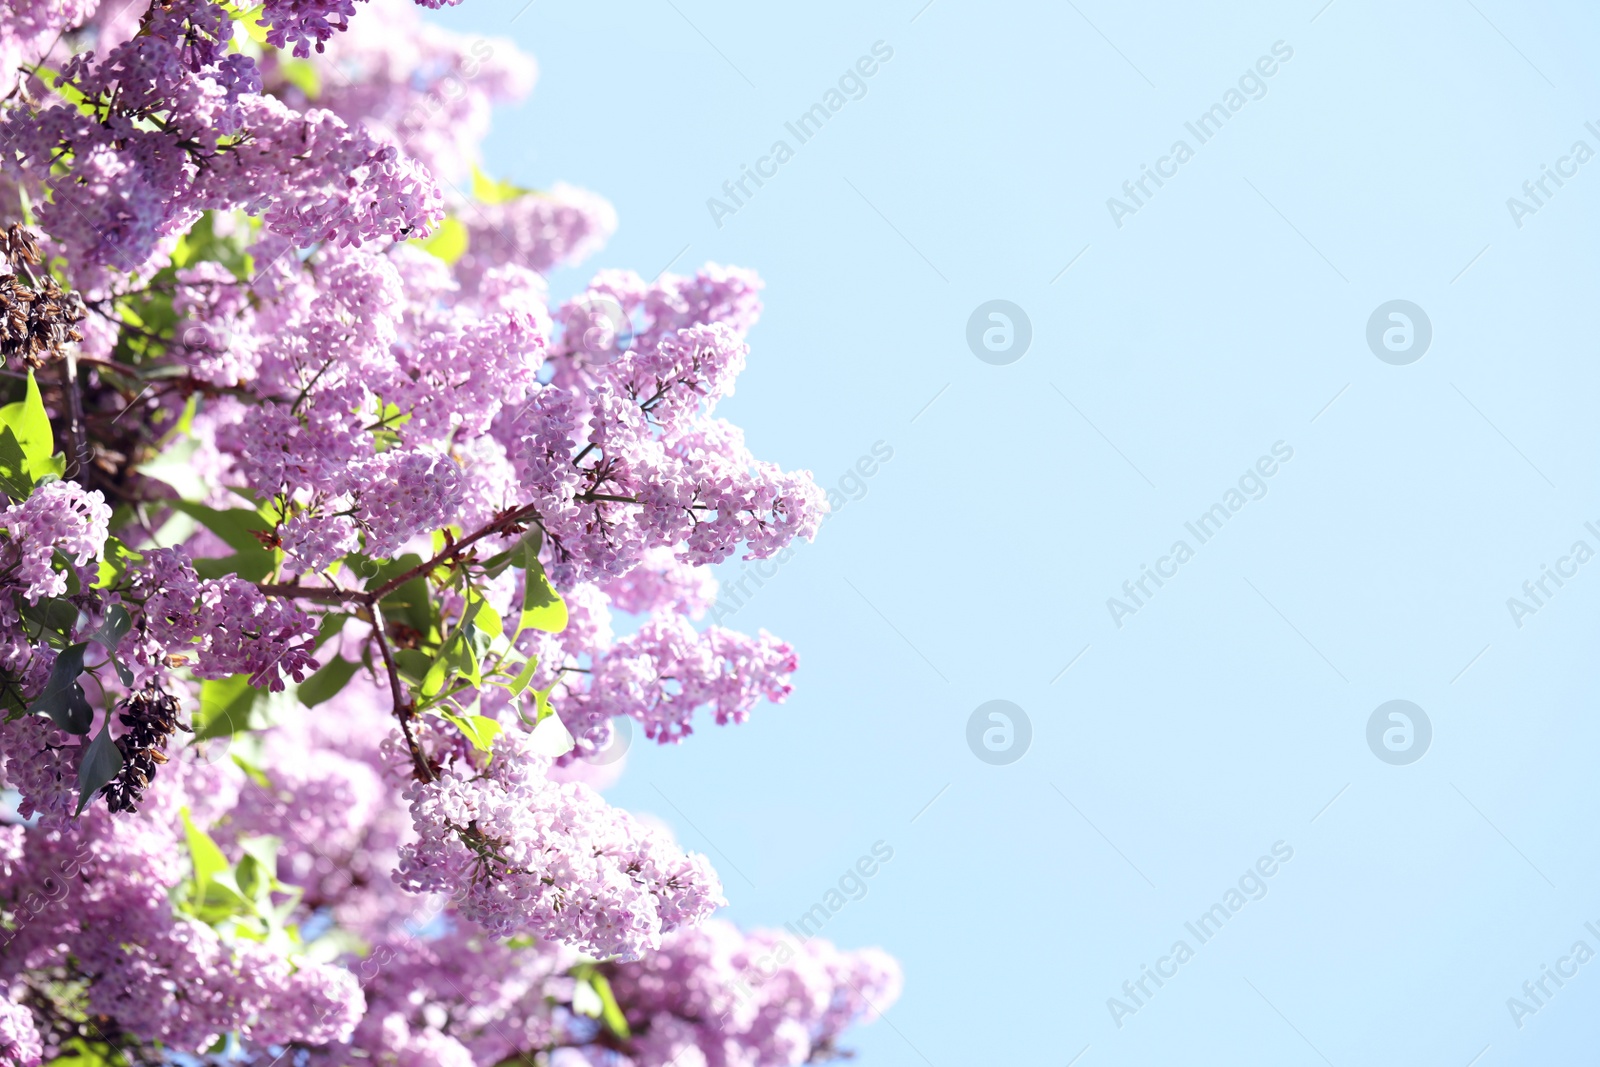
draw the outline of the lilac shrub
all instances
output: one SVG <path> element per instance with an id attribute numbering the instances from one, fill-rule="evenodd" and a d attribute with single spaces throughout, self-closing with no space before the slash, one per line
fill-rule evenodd
<path id="1" fill-rule="evenodd" d="M 256 9 L 205 0 L 21 0 L 0 17 L 0 401 L 0 897 L 0 1064 L 510 1064 L 773 1067 L 833 1057 L 843 1032 L 893 1003 L 901 979 L 887 955 L 740 931 L 712 916 L 727 901 L 711 863 L 587 784 L 621 717 L 660 744 L 680 744 L 701 720 L 733 725 L 789 695 L 798 657 L 780 638 L 696 624 L 716 599 L 715 562 L 768 558 L 815 534 L 828 505 L 807 471 L 786 471 L 751 454 L 740 430 L 715 413 L 747 362 L 761 283 L 751 272 L 709 265 L 689 277 L 602 271 L 572 301 L 551 302 L 545 276 L 595 253 L 618 225 L 606 200 L 566 184 L 530 191 L 485 177 L 479 165 L 492 107 L 530 92 L 536 68 L 510 41 L 461 38 L 420 21 L 440 0 L 271 0 Z"/>

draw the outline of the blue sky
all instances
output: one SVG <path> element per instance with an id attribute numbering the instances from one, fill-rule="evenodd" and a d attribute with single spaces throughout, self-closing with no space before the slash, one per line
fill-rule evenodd
<path id="1" fill-rule="evenodd" d="M 1594 303 L 1600 171 L 1596 71 L 1589 53 L 1600 13 L 1577 4 L 1486 1 L 1191 4 L 736 4 L 697 0 L 472 0 L 438 17 L 461 31 L 511 36 L 539 58 L 542 78 L 530 104 L 501 113 L 487 153 L 493 173 L 534 187 L 566 179 L 615 202 L 622 228 L 602 256 L 552 283 L 570 293 L 593 266 L 690 269 L 708 260 L 757 268 L 768 284 L 748 370 L 725 408 L 759 454 L 841 488 L 848 503 L 728 623 L 781 634 L 801 651 L 795 697 L 738 728 L 705 727 L 679 749 L 636 745 L 613 799 L 662 817 L 720 867 L 739 923 L 776 926 L 800 916 L 881 840 L 894 854 L 823 930 L 842 946 L 883 945 L 906 965 L 906 994 L 885 1021 L 851 1035 L 868 1067 L 996 1062 L 1538 1065 L 1571 1061 L 1600 1037 L 1600 962 L 1577 962 L 1575 943 L 1600 953 L 1600 879 L 1593 637 L 1600 605 L 1600 566 L 1574 547 L 1600 552 Z M 986 763 L 967 743 L 973 712 L 994 699 L 1022 708 L 1032 734 L 1020 759 Z M 1032 341 L 1012 362 L 981 360 L 968 343 L 969 318 L 993 299 L 1022 308 Z M 770 175 L 729 214 L 706 203 L 758 164 Z M 803 143 L 786 127 L 836 88 L 840 105 Z M 1368 721 L 1395 699 L 1420 709 L 1431 736 L 1418 759 L 1418 719 Z M 1218 903 L 1228 919 L 1203 942 L 1186 927 Z"/>

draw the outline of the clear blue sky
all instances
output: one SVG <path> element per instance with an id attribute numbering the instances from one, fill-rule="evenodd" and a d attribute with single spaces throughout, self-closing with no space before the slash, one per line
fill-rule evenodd
<path id="1" fill-rule="evenodd" d="M 957 0 L 779 5 L 663 0 L 471 0 L 439 18 L 465 31 L 514 36 L 543 70 L 531 104 L 499 115 L 490 169 L 524 185 L 569 180 L 612 198 L 622 229 L 597 261 L 553 280 L 569 293 L 593 265 L 688 269 L 709 260 L 758 268 L 769 285 L 748 371 L 725 409 L 761 455 L 838 485 L 878 441 L 893 454 L 729 624 L 777 632 L 801 650 L 796 696 L 735 729 L 704 728 L 679 749 L 635 748 L 614 799 L 661 816 L 719 865 L 739 923 L 775 926 L 799 916 L 880 839 L 895 855 L 823 932 L 845 946 L 883 945 L 905 963 L 907 991 L 886 1021 L 852 1035 L 866 1067 L 983 1063 L 1452 1065 L 1569 1064 L 1600 1039 L 1600 960 L 1578 965 L 1575 942 L 1600 953 L 1600 918 L 1595 631 L 1600 617 L 1600 561 L 1578 562 L 1575 541 L 1598 552 L 1596 290 L 1600 165 L 1572 146 L 1600 152 L 1593 6 L 1509 1 L 979 4 Z M 1021 760 L 995 766 L 968 749 L 968 718 L 997 698 L 1024 709 L 1033 736 Z M 968 348 L 968 317 L 994 298 L 1023 308 L 1033 337 L 1022 359 L 997 366 Z M 1368 746 L 1368 719 L 1391 699 L 1422 708 L 1432 736 L 1420 760 L 1391 764 Z M 1367 322 L 1392 300 L 1411 301 L 1432 327 L 1427 351 L 1374 354 Z M 787 128 L 878 43 L 893 51 L 804 144 Z M 777 171 L 719 220 L 706 205 L 746 165 Z M 1186 928 L 1243 879 L 1240 906 L 1205 944 Z M 1185 527 L 1217 503 L 1228 518 L 1203 541 Z M 1177 973 L 1138 992 L 1144 964 Z M 762 163 L 781 138 L 793 156 Z"/>

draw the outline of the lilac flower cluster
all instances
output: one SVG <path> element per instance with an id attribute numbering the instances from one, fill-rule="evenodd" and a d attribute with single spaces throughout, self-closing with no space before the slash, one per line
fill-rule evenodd
<path id="1" fill-rule="evenodd" d="M 493 105 L 520 101 L 531 92 L 538 72 L 534 60 L 505 38 L 464 37 L 435 26 L 422 26 L 417 5 L 408 0 L 363 0 L 370 5 L 359 33 L 325 37 L 326 62 L 317 67 L 330 73 L 316 84 L 297 83 L 288 76 L 294 70 L 278 53 L 264 57 L 262 70 L 268 89 L 300 111 L 314 106 L 331 111 L 351 126 L 362 125 L 382 132 L 430 171 L 453 185 L 470 181 L 472 165 L 481 161 L 479 147 L 488 132 Z"/>
<path id="2" fill-rule="evenodd" d="M 132 575 L 131 592 L 147 595 L 135 658 L 150 679 L 164 677 L 163 666 L 174 657 L 194 656 L 194 672 L 201 678 L 223 679 L 238 674 L 247 675 L 251 685 L 281 692 L 289 678 L 300 682 L 318 665 L 311 655 L 317 623 L 291 602 L 265 596 L 256 585 L 231 575 L 218 579 L 199 579 L 183 550 L 152 549 Z"/>
<path id="3" fill-rule="evenodd" d="M 6 18 L 0 21 L 0 95 L 10 94 L 17 85 L 19 67 L 42 59 L 60 33 L 83 22 L 94 11 L 98 0 L 18 0 L 8 6 Z"/>
<path id="4" fill-rule="evenodd" d="M 356 9 L 354 0 L 266 0 L 260 22 L 268 28 L 268 42 L 278 48 L 291 47 L 295 55 L 302 58 L 309 56 L 312 46 L 321 53 L 330 37 L 347 29 Z M 460 0 L 416 0 L 423 6 L 435 9 Z"/>
<path id="5" fill-rule="evenodd" d="M 725 1062 L 767 1067 L 810 1062 L 831 1053 L 840 1034 L 855 1022 L 873 1018 L 899 998 L 902 977 L 896 961 L 879 951 L 843 952 L 816 938 L 799 943 L 781 931 L 742 933 L 727 923 L 713 922 L 669 936 L 661 950 L 636 965 L 613 968 L 610 981 L 618 1003 L 625 1006 L 630 1027 L 644 1032 L 632 1056 L 638 1067 L 663 1067 L 703 1051 L 710 1058 L 721 1052 Z"/>
<path id="6" fill-rule="evenodd" d="M 136 275 L 158 267 L 160 255 L 207 209 L 243 208 L 262 217 L 270 228 L 301 244 L 327 240 L 347 243 L 427 231 L 442 215 L 441 195 L 431 176 L 393 146 L 325 111 L 298 112 L 262 92 L 261 73 L 252 58 L 229 50 L 235 31 L 227 9 L 208 0 L 172 0 L 152 5 L 140 34 L 109 49 L 103 57 L 84 51 L 63 63 L 55 85 L 72 94 L 37 110 L 15 109 L 0 117 L 0 169 L 40 199 L 39 222 L 67 256 L 80 286 L 93 289 L 111 282 L 111 271 Z"/>
<path id="7" fill-rule="evenodd" d="M 528 749 L 528 735 L 513 730 L 500 736 L 487 769 L 466 760 L 441 768 L 435 780 L 411 785 L 408 794 L 417 841 L 403 848 L 396 877 L 407 890 L 452 893 L 462 916 L 500 937 L 522 934 L 561 941 L 597 955 L 632 959 L 658 944 L 662 933 L 702 920 L 724 902 L 719 881 L 703 855 L 681 853 L 667 837 L 609 806 L 584 784 L 558 784 L 546 778 L 547 762 Z"/>
<path id="8" fill-rule="evenodd" d="M 31 604 L 43 597 L 61 596 L 68 588 L 68 575 L 53 568 L 54 555 L 59 552 L 79 568 L 101 554 L 106 540 L 111 513 L 100 490 L 85 492 L 81 486 L 71 482 L 53 481 L 40 486 L 25 501 L 7 506 L 0 516 L 6 535 L 4 555 L 9 556 L 6 577 Z"/>
<path id="9" fill-rule="evenodd" d="M 468 251 L 456 269 L 464 287 L 473 288 L 484 271 L 499 263 L 515 263 L 542 274 L 564 264 L 579 262 L 606 243 L 617 228 L 617 216 L 611 204 L 594 193 L 558 182 L 548 192 L 530 193 L 496 204 L 477 205 L 463 214 L 469 239 Z"/>
<path id="10" fill-rule="evenodd" d="M 798 665 L 793 649 L 764 631 L 754 638 L 717 627 L 698 632 L 684 617 L 661 614 L 649 619 L 638 631 L 595 656 L 588 686 L 573 691 L 562 712 L 574 733 L 596 743 L 596 725 L 618 715 L 628 715 L 643 723 L 646 736 L 662 743 L 677 743 L 693 731 L 690 720 L 701 707 L 711 710 L 718 725 L 744 722 L 760 699 L 780 704 L 792 690 L 789 679 Z"/>
<path id="11" fill-rule="evenodd" d="M 269 0 L 252 14 L 218 0 L 21 0 L 0 24 L 0 65 L 22 73 L 0 92 L 0 198 L 32 216 L 0 219 L 10 242 L 40 240 L 12 288 L 34 267 L 74 316 L 48 343 L 5 352 L 26 396 L 0 414 L 0 791 L 15 791 L 14 812 L 0 820 L 0 1062 L 46 1063 L 107 1037 L 134 1062 L 477 1065 L 523 1062 L 778 1066 L 828 1058 L 843 1031 L 898 995 L 898 971 L 886 957 L 738 931 L 709 917 L 726 901 L 709 861 L 595 793 L 584 768 L 623 716 L 660 744 L 683 742 L 700 715 L 730 725 L 789 695 L 797 655 L 779 638 L 695 624 L 717 597 L 709 566 L 735 555 L 763 559 L 816 532 L 827 503 L 809 475 L 761 461 L 716 410 L 745 367 L 762 284 L 751 272 L 709 265 L 687 277 L 603 271 L 574 299 L 552 305 L 544 275 L 594 253 L 616 229 L 616 213 L 600 196 L 556 182 L 541 193 L 490 180 L 477 169 L 492 107 L 527 95 L 536 67 L 508 41 L 465 38 L 424 24 L 416 12 L 454 0 Z"/>
<path id="12" fill-rule="evenodd" d="M 34 1067 L 42 1061 L 43 1047 L 33 1017 L 25 1007 L 9 1000 L 0 1001 L 0 1061 L 18 1067 Z"/>

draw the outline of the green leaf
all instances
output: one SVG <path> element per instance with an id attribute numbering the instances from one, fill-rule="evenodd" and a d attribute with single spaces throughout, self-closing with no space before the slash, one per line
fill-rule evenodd
<path id="1" fill-rule="evenodd" d="M 598 1019 L 604 1009 L 603 1002 L 591 984 L 585 980 L 574 983 L 571 1004 L 571 1009 L 576 1014 Z"/>
<path id="2" fill-rule="evenodd" d="M 200 500 L 207 494 L 208 487 L 191 460 L 198 447 L 198 443 L 190 438 L 175 443 L 153 458 L 135 468 L 139 474 L 164 483 L 172 488 L 184 500 Z"/>
<path id="3" fill-rule="evenodd" d="M 457 263 L 467 252 L 470 241 L 469 231 L 461 221 L 453 216 L 448 216 L 442 222 L 431 236 L 420 242 L 420 248 L 450 265 Z"/>
<path id="4" fill-rule="evenodd" d="M 129 549 L 118 539 L 113 536 L 107 538 L 102 560 L 99 563 L 98 576 L 93 588 L 100 589 L 108 589 L 120 582 L 125 577 L 129 563 L 136 563 L 142 560 L 142 554 Z"/>
<path id="5" fill-rule="evenodd" d="M 479 663 L 481 656 L 475 646 L 481 638 L 473 623 L 488 605 L 482 598 L 469 595 L 467 606 L 458 624 L 441 646 L 423 679 L 419 695 L 429 699 L 443 690 L 452 669 L 467 677 L 476 687 L 482 685 Z"/>
<path id="6" fill-rule="evenodd" d="M 625 1016 L 617 1002 L 607 979 L 604 975 L 596 971 L 589 977 L 589 984 L 598 995 L 602 1005 L 601 1020 L 614 1036 L 626 1040 L 632 1036 Z"/>
<path id="7" fill-rule="evenodd" d="M 249 581 L 259 581 L 272 571 L 281 554 L 268 548 L 256 534 L 270 536 L 272 528 L 258 512 L 248 509 L 219 510 L 182 500 L 169 500 L 168 504 L 175 510 L 200 522 L 236 551 L 229 557 L 196 559 L 193 563 L 200 577 L 214 579 L 233 573 Z"/>
<path id="8" fill-rule="evenodd" d="M 449 675 L 448 651 L 456 644 L 453 637 L 433 661 L 422 679 L 419 689 L 420 694 L 425 700 L 434 697 L 443 689 Z"/>
<path id="9" fill-rule="evenodd" d="M 279 853 L 282 843 L 279 838 L 269 835 L 260 835 L 242 838 L 239 843 L 242 850 L 246 855 L 252 858 L 267 871 L 276 871 Z"/>
<path id="10" fill-rule="evenodd" d="M 271 528 L 257 511 L 246 509 L 232 509 L 224 511 L 185 501 L 167 501 L 173 509 L 188 515 L 203 524 L 237 552 L 244 554 L 267 551 L 263 543 L 255 534 L 271 535 Z"/>
<path id="11" fill-rule="evenodd" d="M 290 59 L 283 55 L 279 55 L 278 72 L 285 80 L 301 89 L 310 100 L 314 101 L 320 96 L 322 89 L 322 82 L 320 74 L 316 67 L 306 60 Z"/>
<path id="12" fill-rule="evenodd" d="M 480 715 L 458 715 L 447 711 L 441 713 L 444 718 L 458 727 L 462 733 L 478 750 L 486 753 L 490 751 L 494 740 L 502 730 L 501 724 L 496 720 Z"/>
<path id="13" fill-rule="evenodd" d="M 330 611 L 323 614 L 313 646 L 313 650 L 319 648 L 329 640 L 339 634 L 351 617 L 341 612 Z"/>
<path id="14" fill-rule="evenodd" d="M 270 791 L 271 787 L 270 779 L 258 766 L 235 753 L 230 753 L 230 757 L 235 764 L 262 789 Z"/>
<path id="15" fill-rule="evenodd" d="M 529 750 L 552 759 L 558 758 L 573 750 L 575 739 L 560 718 L 556 716 L 547 699 L 539 699 L 537 721 L 528 741 Z M 548 689 L 542 694 L 535 694 L 542 697 L 548 697 Z"/>
<path id="16" fill-rule="evenodd" d="M 128 1061 L 117 1048 L 103 1041 L 89 1041 L 83 1038 L 75 1037 L 65 1041 L 61 1047 L 62 1054 L 49 1061 L 46 1067 L 126 1067 Z"/>
<path id="17" fill-rule="evenodd" d="M 195 825 L 186 808 L 181 811 L 194 876 L 180 905 L 184 911 L 213 926 L 236 916 L 254 916 L 258 911 L 259 890 L 265 890 L 270 904 L 270 890 L 277 880 L 271 870 L 261 871 L 256 857 L 250 855 L 249 845 L 245 846 L 247 855 L 236 868 L 230 865 L 225 855 L 209 834 Z M 241 885 L 241 874 L 248 887 Z M 236 931 L 247 934 L 247 930 Z"/>
<path id="18" fill-rule="evenodd" d="M 572 1003 L 573 1010 L 578 1013 L 598 1017 L 613 1036 L 625 1040 L 632 1036 L 625 1016 L 617 1002 L 608 980 L 593 963 L 586 963 L 573 968 L 571 973 L 578 983 Z"/>
<path id="19" fill-rule="evenodd" d="M 308 707 L 314 707 L 340 692 L 361 665 L 336 656 L 299 685 L 298 694 L 301 703 Z"/>
<path id="20" fill-rule="evenodd" d="M 500 637 L 504 635 L 504 622 L 496 609 L 480 597 L 479 602 L 481 607 L 473 624 L 479 631 L 491 638 Z"/>
<path id="21" fill-rule="evenodd" d="M 57 647 L 63 647 L 69 643 L 79 615 L 77 607 L 68 599 L 57 597 L 42 598 L 37 604 L 28 604 L 24 601 L 18 604 L 19 615 L 30 625 L 25 629 L 37 639 L 45 639 L 47 635 L 57 639 Z"/>
<path id="22" fill-rule="evenodd" d="M 122 638 L 132 629 L 132 618 L 125 608 L 120 605 L 114 605 L 107 611 L 101 626 L 89 635 L 89 640 L 99 643 L 110 652 L 115 652 Z"/>
<path id="23" fill-rule="evenodd" d="M 45 687 L 30 707 L 30 712 L 46 713 L 61 729 L 76 735 L 86 735 L 92 724 L 93 713 L 77 680 L 84 667 L 83 661 L 87 643 L 80 642 L 67 647 L 58 654 Z"/>
<path id="24" fill-rule="evenodd" d="M 224 557 L 195 559 L 192 564 L 200 578 L 217 579 L 230 575 L 236 575 L 248 581 L 261 581 L 270 574 L 276 563 L 276 556 L 272 552 L 238 553 Z"/>
<path id="25" fill-rule="evenodd" d="M 557 683 L 553 682 L 543 690 L 532 690 L 536 700 L 536 714 L 535 725 L 554 715 L 555 711 L 549 699 L 551 693 Z"/>
<path id="26" fill-rule="evenodd" d="M 396 663 L 402 674 L 414 683 L 420 683 L 430 670 L 433 660 L 425 653 L 415 649 L 398 649 L 393 653 Z"/>
<path id="27" fill-rule="evenodd" d="M 33 478 L 29 475 L 27 458 L 15 434 L 9 426 L 0 426 L 0 487 L 13 501 L 20 501 L 30 496 L 34 483 Z"/>
<path id="28" fill-rule="evenodd" d="M 123 685 L 132 688 L 135 682 L 135 678 L 130 668 L 114 653 L 108 653 L 108 659 Z"/>
<path id="29" fill-rule="evenodd" d="M 100 731 L 91 742 L 81 761 L 78 772 L 79 798 L 75 816 L 80 815 L 94 794 L 116 777 L 123 764 L 122 754 L 109 735 L 109 716 Z"/>
<path id="30" fill-rule="evenodd" d="M 405 583 L 383 598 L 379 605 L 390 622 L 399 621 L 413 628 L 424 642 L 438 639 L 436 633 L 439 629 L 438 607 L 429 587 L 425 576 L 418 576 Z M 421 558 L 412 552 L 382 564 L 377 564 L 365 557 L 354 555 L 348 557 L 356 574 L 368 579 L 365 587 L 370 591 L 376 590 L 393 578 L 405 573 L 421 563 Z"/>
<path id="31" fill-rule="evenodd" d="M 209 835 L 194 824 L 186 807 L 180 811 L 193 870 L 193 898 L 197 900 L 203 895 L 205 885 L 216 875 L 229 869 L 229 863 L 220 848 Z"/>
<path id="32" fill-rule="evenodd" d="M 107 612 L 100 626 L 88 636 L 89 640 L 101 645 L 106 650 L 108 659 L 123 684 L 130 687 L 134 685 L 134 677 L 130 669 L 117 657 L 116 652 L 122 638 L 131 630 L 132 620 L 127 610 L 120 605 L 113 605 Z"/>
<path id="33" fill-rule="evenodd" d="M 510 694 L 513 698 L 519 696 L 531 682 L 533 676 L 537 669 L 539 661 L 537 656 L 530 656 L 524 664 L 521 670 L 507 687 Z"/>
<path id="34" fill-rule="evenodd" d="M 267 27 L 260 21 L 265 9 L 265 5 L 256 5 L 243 14 L 240 18 L 249 37 L 257 44 L 264 47 L 270 47 L 267 38 Z"/>
<path id="35" fill-rule="evenodd" d="M 267 694 L 250 684 L 250 675 L 241 674 L 200 683 L 200 712 L 195 719 L 195 741 L 210 741 L 211 737 L 232 737 L 240 731 L 262 725 L 258 711 Z"/>
<path id="36" fill-rule="evenodd" d="M 50 461 L 54 451 L 54 440 L 48 417 L 34 374 L 30 369 L 27 378 L 25 400 L 0 407 L 0 421 L 13 432 L 24 456 L 28 474 L 36 480 L 46 473 L 59 473 Z"/>
<path id="37" fill-rule="evenodd" d="M 568 612 L 565 603 L 549 581 L 538 558 L 537 550 L 529 543 L 525 550 L 524 599 L 522 612 L 517 630 L 518 634 L 529 627 L 552 633 L 558 633 L 564 630 L 568 621 Z"/>
<path id="38" fill-rule="evenodd" d="M 519 545 L 499 553 L 485 560 L 480 564 L 484 569 L 485 575 L 490 578 L 497 578 L 502 573 L 514 562 L 522 559 L 522 551 Z"/>
<path id="39" fill-rule="evenodd" d="M 517 199 L 534 191 L 517 186 L 512 183 L 491 178 L 474 165 L 473 171 L 472 192 L 474 197 L 484 204 L 498 204 Z"/>

